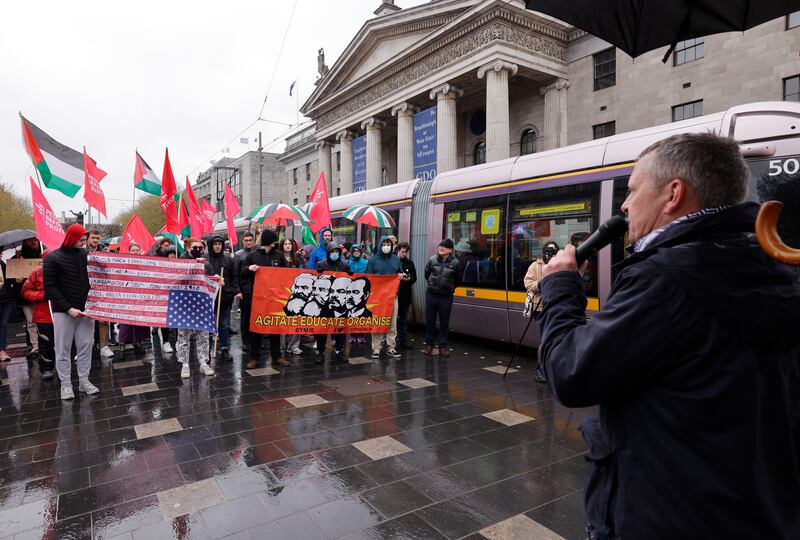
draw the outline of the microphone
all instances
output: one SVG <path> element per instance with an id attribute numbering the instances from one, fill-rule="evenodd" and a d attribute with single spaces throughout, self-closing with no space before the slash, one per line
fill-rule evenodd
<path id="1" fill-rule="evenodd" d="M 576 248 L 576 258 L 579 266 L 585 261 L 596 255 L 598 251 L 623 235 L 628 229 L 628 224 L 626 219 L 621 215 L 615 215 L 599 226 L 597 230 Z"/>

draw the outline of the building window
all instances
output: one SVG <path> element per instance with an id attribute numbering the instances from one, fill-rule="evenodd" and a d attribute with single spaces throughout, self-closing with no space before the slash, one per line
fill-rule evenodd
<path id="1" fill-rule="evenodd" d="M 306 182 L 310 182 L 311 179 L 310 164 L 306 164 L 305 167 Z"/>
<path id="2" fill-rule="evenodd" d="M 800 11 L 798 11 L 787 15 L 786 20 L 786 29 L 788 30 L 800 26 Z"/>
<path id="3" fill-rule="evenodd" d="M 615 135 L 615 121 L 610 121 L 612 122 L 608 122 L 592 126 L 593 132 L 593 139 L 599 139 Z"/>
<path id="4" fill-rule="evenodd" d="M 536 132 L 532 129 L 526 129 L 523 133 L 521 137 L 520 144 L 520 155 L 524 155 L 531 154 L 536 152 Z"/>
<path id="5" fill-rule="evenodd" d="M 697 38 L 683 41 L 680 41 L 676 44 L 673 56 L 673 65 L 676 66 L 696 60 L 704 57 L 704 38 Z"/>
<path id="6" fill-rule="evenodd" d="M 612 48 L 593 55 L 594 63 L 594 90 L 596 91 L 615 86 L 616 82 L 616 49 Z"/>
<path id="7" fill-rule="evenodd" d="M 786 101 L 800 102 L 800 74 L 792 77 L 786 78 L 783 81 L 783 100 Z"/>
<path id="8" fill-rule="evenodd" d="M 341 152 L 337 152 L 336 155 L 336 170 L 339 171 L 341 170 Z"/>
<path id="9" fill-rule="evenodd" d="M 295 167 L 292 171 L 293 175 L 293 185 L 297 185 L 298 181 L 297 176 L 297 170 Z"/>
<path id="10" fill-rule="evenodd" d="M 294 198 L 293 201 L 293 205 L 298 205 L 298 198 Z"/>
<path id="11" fill-rule="evenodd" d="M 703 103 L 702 99 L 697 101 L 691 102 L 675 106 L 672 107 L 672 122 L 698 117 L 703 115 Z"/>
<path id="12" fill-rule="evenodd" d="M 475 165 L 482 164 L 486 162 L 486 145 L 484 141 L 480 141 L 475 147 L 473 153 L 473 164 Z"/>
<path id="13" fill-rule="evenodd" d="M 341 190 L 342 189 L 338 188 L 337 187 L 336 194 L 338 197 L 341 193 L 340 194 Z"/>

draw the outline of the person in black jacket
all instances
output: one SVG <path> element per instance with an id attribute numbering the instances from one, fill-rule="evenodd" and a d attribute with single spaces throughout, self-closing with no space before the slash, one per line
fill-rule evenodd
<path id="1" fill-rule="evenodd" d="M 240 289 L 243 296 L 242 302 L 247 304 L 247 312 L 251 314 L 253 293 L 256 272 L 269 270 L 259 270 L 263 267 L 286 267 L 286 261 L 275 245 L 278 240 L 277 234 L 272 230 L 264 229 L 261 234 L 261 246 L 248 254 L 243 261 L 240 276 Z M 255 369 L 260 363 L 262 334 L 251 331 L 249 335 L 249 360 L 245 366 L 249 369 Z M 289 362 L 281 356 L 280 339 L 280 334 L 269 334 L 270 352 L 273 366 L 288 366 Z"/>
<path id="2" fill-rule="evenodd" d="M 331 242 L 327 244 L 326 259 L 318 262 L 316 266 L 317 272 L 321 273 L 325 271 L 345 272 L 350 273 L 349 265 L 343 256 L 343 251 L 341 247 Z M 347 362 L 345 351 L 346 339 L 344 334 L 340 333 L 334 335 L 334 339 L 335 359 L 342 362 Z M 315 334 L 317 350 L 316 364 L 321 364 L 324 362 L 328 338 L 328 334 Z M 330 305 L 332 299 L 329 297 L 327 305 L 322 307 L 322 312 L 320 315 L 324 317 L 331 317 L 336 315 Z M 334 284 L 338 284 L 337 280 L 331 279 L 331 296 L 334 296 Z"/>
<path id="3" fill-rule="evenodd" d="M 215 311 L 219 309 L 218 331 L 219 353 L 221 360 L 232 360 L 229 350 L 230 344 L 230 317 L 234 296 L 239 293 L 238 281 L 235 269 L 236 265 L 234 259 L 231 255 L 224 253 L 224 239 L 218 235 L 214 235 L 210 240 L 206 263 L 208 275 L 223 276 L 224 284 L 218 298 L 219 306 L 215 306 Z"/>
<path id="4" fill-rule="evenodd" d="M 439 320 L 438 347 L 439 356 L 448 357 L 447 339 L 454 292 L 457 286 L 460 273 L 460 264 L 458 259 L 453 256 L 454 244 L 450 238 L 441 241 L 438 247 L 438 253 L 430 258 L 425 267 L 425 277 L 427 284 L 426 294 L 425 341 L 425 355 L 431 355 L 434 347 L 437 315 Z"/>
<path id="5" fill-rule="evenodd" d="M 635 252 L 621 263 L 612 291 L 602 310 L 587 321 L 585 313 L 587 302 L 573 246 L 567 246 L 542 269 L 541 359 L 550 388 L 561 403 L 571 408 L 599 404 L 600 418 L 588 418 L 580 428 L 589 448 L 585 503 L 591 538 L 747 538 L 800 539 L 800 341 L 797 337 L 797 323 L 800 319 L 800 289 L 789 269 L 765 255 L 753 235 L 757 204 L 744 202 L 750 174 L 736 142 L 711 133 L 677 134 L 654 144 L 642 153 L 628 182 L 629 194 L 621 209 L 629 215 L 629 237 Z"/>
<path id="6" fill-rule="evenodd" d="M 397 255 L 401 263 L 401 280 L 397 295 L 398 305 L 397 328 L 397 333 L 396 344 L 398 348 L 408 348 L 407 339 L 407 326 L 408 314 L 412 301 L 412 286 L 417 280 L 417 273 L 414 263 L 410 257 L 410 246 L 408 242 L 400 242 L 397 246 Z"/>
<path id="7" fill-rule="evenodd" d="M 11 356 L 6 352 L 7 340 L 7 326 L 15 304 L 17 283 L 14 280 L 6 279 L 6 264 L 0 259 L 0 268 L 2 272 L 3 281 L 0 285 L 0 362 L 6 362 L 11 360 Z"/>
<path id="8" fill-rule="evenodd" d="M 239 301 L 240 319 L 240 332 L 243 351 L 247 351 L 249 347 L 249 323 L 250 315 L 249 306 L 242 302 L 243 296 L 240 290 L 234 297 Z M 255 235 L 248 231 L 242 237 L 243 248 L 235 252 L 234 256 L 235 268 L 235 274 L 237 278 L 241 275 L 242 264 L 247 255 L 255 249 Z"/>
<path id="9" fill-rule="evenodd" d="M 75 399 L 71 381 L 71 350 L 74 341 L 77 353 L 76 359 L 79 382 L 79 391 L 89 394 L 97 394 L 100 390 L 89 381 L 94 337 L 94 321 L 83 313 L 90 288 L 87 269 L 87 252 L 85 248 L 88 231 L 77 223 L 68 227 L 62 246 L 51 252 L 43 262 L 43 271 L 45 295 L 50 301 L 53 313 L 54 337 L 56 357 L 56 367 L 61 383 L 61 400 Z"/>

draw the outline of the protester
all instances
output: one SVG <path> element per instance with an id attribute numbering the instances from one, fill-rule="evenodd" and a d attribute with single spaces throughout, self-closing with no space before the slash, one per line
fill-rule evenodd
<path id="1" fill-rule="evenodd" d="M 545 265 L 556 255 L 560 248 L 555 241 L 549 241 L 543 246 L 542 253 L 542 257 L 534 261 L 529 267 L 524 277 L 523 282 L 527 291 L 531 293 L 532 309 L 531 317 L 536 318 L 541 311 L 541 298 L 539 286 L 539 282 L 542 278 L 542 273 Z M 538 382 L 543 383 L 547 381 L 539 363 L 534 372 L 534 379 Z"/>
<path id="2" fill-rule="evenodd" d="M 224 244 L 223 250 L 224 254 L 232 256 L 232 247 L 229 241 L 225 241 Z"/>
<path id="3" fill-rule="evenodd" d="M 62 246 L 51 252 L 44 261 L 43 272 L 45 295 L 50 301 L 53 313 L 54 337 L 56 360 L 56 367 L 61 383 L 61 400 L 74 399 L 74 394 L 71 381 L 71 349 L 74 341 L 77 353 L 76 359 L 79 382 L 79 391 L 89 394 L 96 394 L 100 391 L 89 380 L 91 366 L 94 329 L 94 321 L 83 314 L 90 286 L 88 281 L 86 241 L 88 233 L 81 225 L 75 224 L 68 227 Z"/>
<path id="4" fill-rule="evenodd" d="M 426 294 L 425 339 L 425 354 L 431 356 L 436 342 L 436 327 L 437 317 L 439 322 L 438 341 L 438 352 L 440 357 L 449 357 L 447 342 L 453 298 L 460 274 L 460 264 L 459 259 L 453 256 L 454 244 L 452 240 L 448 238 L 441 241 L 438 248 L 438 253 L 430 258 L 426 265 L 424 274 L 427 283 Z"/>
<path id="5" fill-rule="evenodd" d="M 256 273 L 261 267 L 286 267 L 286 262 L 284 257 L 274 245 L 278 240 L 277 234 L 272 230 L 264 229 L 261 234 L 261 247 L 249 253 L 243 262 L 240 277 L 240 289 L 243 295 L 243 300 L 252 304 L 253 293 Z M 249 355 L 249 360 L 245 366 L 249 369 L 255 369 L 260 363 L 262 334 L 255 332 L 250 332 Z M 281 356 L 280 339 L 279 334 L 270 334 L 269 339 L 272 366 L 288 366 L 289 362 Z"/>
<path id="6" fill-rule="evenodd" d="M 0 287 L 0 362 L 6 362 L 11 360 L 11 356 L 6 352 L 7 344 L 7 328 L 10 317 L 14 307 L 14 302 L 16 295 L 16 282 L 12 280 L 6 279 L 6 265 L 4 261 L 0 260 L 0 266 L 2 270 L 3 283 Z"/>
<path id="7" fill-rule="evenodd" d="M 173 244 L 172 240 L 167 237 L 161 237 L 156 245 L 153 250 L 152 254 L 156 256 L 167 257 L 167 253 L 169 249 Z"/>
<path id="8" fill-rule="evenodd" d="M 39 348 L 38 361 L 41 380 L 49 380 L 53 378 L 53 371 L 55 364 L 55 357 L 53 323 L 44 287 L 43 268 L 39 267 L 32 272 L 26 280 L 22 287 L 22 297 L 28 302 L 32 309 L 32 319 L 37 327 Z M 44 259 L 49 252 L 46 251 L 40 255 Z"/>
<path id="9" fill-rule="evenodd" d="M 240 314 L 240 331 L 242 346 L 242 350 L 246 352 L 249 345 L 249 304 L 245 306 L 242 300 L 243 296 L 240 291 L 234 296 L 238 303 Z M 234 258 L 235 268 L 235 274 L 238 278 L 241 272 L 241 265 L 247 255 L 254 249 L 255 237 L 254 233 L 247 231 L 242 237 L 243 248 L 235 252 Z"/>
<path id="10" fill-rule="evenodd" d="M 340 244 L 340 246 L 342 250 L 342 256 L 344 260 L 348 260 L 349 262 L 350 255 L 350 251 L 352 247 L 353 244 L 349 241 L 345 241 Z"/>
<path id="11" fill-rule="evenodd" d="M 367 266 L 366 273 L 380 275 L 395 275 L 399 278 L 402 273 L 402 266 L 400 260 L 393 252 L 393 243 L 389 236 L 382 236 L 378 244 L 379 250 L 369 261 Z M 398 302 L 395 298 L 389 331 L 384 334 L 372 334 L 372 358 L 380 358 L 381 350 L 385 339 L 387 355 L 396 358 L 402 357 L 396 349 L 397 323 Z"/>
<path id="12" fill-rule="evenodd" d="M 306 245 L 299 251 L 298 256 L 300 259 L 304 268 L 308 268 L 308 266 L 311 254 L 316 247 L 310 244 Z"/>
<path id="13" fill-rule="evenodd" d="M 585 504 L 591 538 L 797 538 L 800 531 L 800 466 L 799 382 L 800 350 L 796 324 L 800 319 L 800 291 L 791 271 L 765 254 L 752 234 L 759 205 L 744 202 L 750 174 L 736 141 L 708 133 L 694 133 L 669 136 L 643 151 L 628 182 L 629 194 L 621 208 L 629 217 L 629 237 L 634 253 L 622 262 L 611 293 L 602 310 L 586 320 L 587 298 L 572 244 L 565 247 L 545 266 L 540 284 L 543 308 L 539 321 L 542 334 L 541 357 L 549 385 L 557 399 L 567 407 L 599 406 L 600 418 L 588 418 L 580 428 L 589 448 Z"/>
<path id="14" fill-rule="evenodd" d="M 280 251 L 286 262 L 286 266 L 290 268 L 304 268 L 297 254 L 299 250 L 296 242 L 290 238 L 283 238 L 280 242 Z M 300 347 L 301 339 L 301 334 L 285 334 L 280 336 L 281 342 L 281 351 L 290 354 L 294 354 L 299 355 L 303 353 Z"/>
<path id="15" fill-rule="evenodd" d="M 110 342 L 110 324 L 107 322 L 98 322 L 95 331 L 95 340 L 100 351 L 101 358 L 113 358 L 114 354 L 109 346 Z M 88 237 L 86 247 L 90 253 L 103 252 L 103 247 L 100 242 L 101 238 L 100 230 L 92 229 L 88 231 Z"/>
<path id="16" fill-rule="evenodd" d="M 398 313 L 397 316 L 397 337 L 396 341 L 397 347 L 401 349 L 409 347 L 407 340 L 407 325 L 408 315 L 412 302 L 412 286 L 417 280 L 417 273 L 414 263 L 410 257 L 410 244 L 407 242 L 401 242 L 397 244 L 397 255 L 401 263 L 401 280 L 397 296 Z"/>
<path id="17" fill-rule="evenodd" d="M 360 244 L 354 243 L 350 249 L 350 256 L 348 260 L 348 264 L 352 273 L 366 273 L 368 261 L 363 255 L 363 250 Z M 362 333 L 351 333 L 349 338 L 350 343 L 366 343 L 366 334 Z"/>
<path id="18" fill-rule="evenodd" d="M 172 241 L 167 238 L 163 238 L 159 243 L 155 255 L 167 258 L 177 258 L 177 250 Z M 162 352 L 166 354 L 171 354 L 175 352 L 171 342 L 174 337 L 174 333 L 171 328 L 160 327 L 161 347 Z"/>
<path id="19" fill-rule="evenodd" d="M 134 354 L 139 355 L 145 354 L 144 344 L 149 337 L 149 331 L 148 327 L 126 324 L 119 324 L 119 336 L 118 340 L 121 345 L 126 346 L 130 346 L 134 349 Z M 134 243 L 129 244 L 129 254 L 137 256 L 142 254 L 141 247 Z"/>
<path id="20" fill-rule="evenodd" d="M 330 228 L 324 228 L 319 233 L 318 239 L 319 241 L 319 247 L 315 248 L 310 255 L 307 268 L 312 270 L 316 269 L 317 263 L 326 259 L 327 255 L 327 247 L 332 241 L 332 232 Z"/>
<path id="21" fill-rule="evenodd" d="M 39 352 L 38 335 L 37 326 L 33 318 L 33 305 L 29 302 L 20 294 L 17 297 L 17 304 L 23 312 L 26 322 L 26 332 L 30 347 L 27 353 L 27 357 L 32 359 L 37 356 Z M 36 238 L 31 238 L 23 241 L 19 253 L 15 258 L 30 259 L 38 259 L 42 257 L 40 241 Z M 16 290 L 20 293 L 26 280 L 25 278 L 17 278 L 17 285 Z"/>
<path id="22" fill-rule="evenodd" d="M 317 263 L 316 270 L 321 273 L 325 271 L 350 273 L 351 270 L 347 262 L 342 255 L 342 248 L 332 243 L 329 243 L 326 259 Z M 339 361 L 346 362 L 345 349 L 346 342 L 344 334 L 334 334 L 334 351 L 335 359 Z M 316 363 L 321 365 L 324 361 L 328 338 L 328 334 L 315 334 L 317 356 Z M 334 316 L 334 314 L 329 314 L 323 313 L 322 316 Z M 331 280 L 331 289 L 335 281 Z"/>
<path id="23" fill-rule="evenodd" d="M 210 334 L 201 330 L 180 328 L 177 331 L 176 351 L 178 360 L 182 365 L 180 377 L 185 379 L 191 376 L 189 364 L 190 360 L 191 344 L 194 340 L 199 367 L 199 371 L 206 376 L 214 375 L 216 371 L 209 365 L 210 359 Z M 211 276 L 218 276 L 215 265 L 209 260 L 204 259 L 204 247 L 200 240 L 191 237 L 189 244 L 189 248 L 181 258 L 186 259 L 193 259 L 205 265 L 205 274 Z M 224 289 L 225 283 L 224 276 L 219 278 L 220 286 Z M 213 237 L 211 242 L 213 250 L 217 237 Z M 219 248 L 223 247 L 220 241 Z M 222 255 L 218 251 L 216 255 Z"/>
<path id="24" fill-rule="evenodd" d="M 230 317 L 234 296 L 239 293 L 238 281 L 235 271 L 235 263 L 233 257 L 224 252 L 224 241 L 222 236 L 216 235 L 209 240 L 210 248 L 207 254 L 207 265 L 210 265 L 211 272 L 209 275 L 221 276 L 225 281 L 217 300 L 219 306 L 215 306 L 215 312 L 219 313 L 218 340 L 220 348 L 219 354 L 222 361 L 232 360 L 230 353 Z"/>

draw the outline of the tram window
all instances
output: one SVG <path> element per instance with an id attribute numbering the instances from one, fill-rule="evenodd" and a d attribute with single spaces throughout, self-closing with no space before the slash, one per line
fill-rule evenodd
<path id="1" fill-rule="evenodd" d="M 333 239 L 336 243 L 352 242 L 350 243 L 356 242 L 357 224 L 348 219 L 342 218 L 331 218 L 332 225 Z"/>
<path id="2" fill-rule="evenodd" d="M 392 235 L 397 236 L 398 231 L 397 227 L 391 228 L 382 228 L 378 229 L 364 225 L 360 225 L 361 229 L 361 238 L 366 244 L 363 252 L 369 257 L 370 257 L 379 250 L 379 246 L 376 245 L 381 236 L 388 235 Z M 400 211 L 398 210 L 388 210 L 387 213 L 392 217 L 396 224 L 398 223 Z M 411 239 L 398 239 L 398 241 L 407 240 Z M 350 241 L 355 242 L 355 240 L 351 240 Z"/>
<path id="3" fill-rule="evenodd" d="M 747 199 L 760 203 L 769 200 L 780 200 L 784 205 L 778 225 L 778 232 L 785 243 L 795 248 L 800 248 L 800 155 L 774 158 L 747 160 L 750 171 L 750 178 Z"/>
<path id="4" fill-rule="evenodd" d="M 524 277 L 531 264 L 542 256 L 542 249 L 547 242 L 554 241 L 562 248 L 567 244 L 579 245 L 598 225 L 600 188 L 598 183 L 593 183 L 538 190 L 512 194 L 510 202 L 511 242 L 509 276 L 509 290 L 524 290 Z M 589 263 L 586 276 L 586 294 L 592 296 L 597 296 L 597 261 L 594 257 Z"/>
<path id="5" fill-rule="evenodd" d="M 455 245 L 455 252 L 461 264 L 460 282 L 463 286 L 500 289 L 505 289 L 504 268 L 506 226 L 505 218 L 506 196 L 496 196 L 476 200 L 460 201 L 446 204 L 444 215 L 444 238 L 451 238 Z"/>
<path id="6" fill-rule="evenodd" d="M 616 178 L 614 181 L 614 185 L 612 203 L 612 211 L 613 215 L 622 215 L 621 207 L 627 197 L 628 191 L 628 185 L 629 176 Z M 623 238 L 618 239 L 613 242 L 611 246 L 612 266 L 612 280 L 615 280 L 618 272 L 613 268 L 625 258 L 625 249 L 628 244 L 628 233 L 626 232 Z"/>

